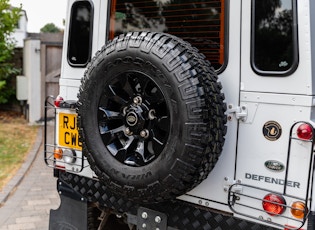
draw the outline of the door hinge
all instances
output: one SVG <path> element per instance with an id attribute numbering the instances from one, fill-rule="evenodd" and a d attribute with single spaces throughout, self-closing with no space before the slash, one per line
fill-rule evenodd
<path id="1" fill-rule="evenodd" d="M 224 180 L 224 191 L 227 192 L 230 190 L 232 190 L 229 192 L 234 192 L 241 193 L 243 189 L 241 185 L 241 180 L 234 180 L 228 177 L 225 177 Z"/>
<path id="2" fill-rule="evenodd" d="M 244 105 L 240 106 L 236 106 L 236 107 L 231 104 L 228 105 L 227 114 L 235 114 L 236 119 L 243 121 L 243 122 L 246 121 L 248 113 L 247 111 L 247 107 Z"/>

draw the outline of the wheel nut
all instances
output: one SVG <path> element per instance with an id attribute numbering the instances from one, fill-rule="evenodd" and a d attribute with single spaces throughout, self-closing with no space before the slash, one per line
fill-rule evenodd
<path id="1" fill-rule="evenodd" d="M 155 219 L 156 224 L 157 223 L 161 223 L 162 220 L 160 216 L 156 216 Z"/>
<path id="2" fill-rule="evenodd" d="M 140 132 L 140 136 L 143 138 L 147 138 L 149 135 L 149 131 L 146 129 L 145 129 Z"/>
<path id="3" fill-rule="evenodd" d="M 127 112 L 128 107 L 124 107 L 122 112 L 124 116 L 128 113 Z"/>
<path id="4" fill-rule="evenodd" d="M 137 105 L 143 104 L 142 103 L 142 98 L 139 96 L 135 96 L 137 97 L 133 98 L 133 103 Z"/>
<path id="5" fill-rule="evenodd" d="M 155 114 L 155 110 L 153 109 L 151 109 L 148 114 L 148 118 L 151 120 L 154 120 L 156 118 Z"/>
<path id="6" fill-rule="evenodd" d="M 143 219 L 147 219 L 148 218 L 148 214 L 145 212 L 144 211 L 141 215 L 141 216 Z"/>
<path id="7" fill-rule="evenodd" d="M 125 130 L 125 134 L 127 135 L 131 135 L 132 134 L 131 130 L 127 127 Z"/>

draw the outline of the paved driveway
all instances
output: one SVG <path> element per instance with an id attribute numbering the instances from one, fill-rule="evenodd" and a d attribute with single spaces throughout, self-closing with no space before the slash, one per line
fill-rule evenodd
<path id="1" fill-rule="evenodd" d="M 43 146 L 41 135 L 38 141 L 38 146 L 34 153 L 29 153 L 29 158 L 31 158 L 31 162 L 27 162 L 21 167 L 24 168 L 24 172 L 19 172 L 17 176 L 12 179 L 5 190 L 11 190 L 6 192 L 11 195 L 7 196 L 2 200 L 3 204 L 0 208 L 0 230 L 21 230 L 26 229 L 47 230 L 49 225 L 49 213 L 50 209 L 56 209 L 59 207 L 60 201 L 56 188 L 56 178 L 53 177 L 53 171 L 45 165 L 43 158 Z M 41 129 L 38 134 L 42 135 Z M 15 185 L 11 185 L 13 182 Z"/>

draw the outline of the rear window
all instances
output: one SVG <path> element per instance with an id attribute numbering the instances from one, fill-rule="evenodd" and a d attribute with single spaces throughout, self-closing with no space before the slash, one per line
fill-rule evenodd
<path id="1" fill-rule="evenodd" d="M 181 38 L 187 41 L 200 50 L 212 64 L 217 71 L 224 65 L 226 59 L 225 50 L 225 0 L 201 0 L 197 1 L 187 0 L 176 0 L 172 1 L 164 0 L 116 0 L 111 1 L 110 18 L 110 28 L 108 38 L 111 40 L 120 34 L 135 31 L 147 31 L 162 32 L 171 34 Z"/>
<path id="2" fill-rule="evenodd" d="M 297 25 L 296 0 L 279 0 L 275 1 L 267 0 L 252 0 L 252 64 L 253 68 L 258 74 L 267 76 L 278 75 L 285 76 L 293 72 L 296 68 L 298 64 L 297 33 Z"/>
<path id="3" fill-rule="evenodd" d="M 86 66 L 90 59 L 91 53 L 92 38 L 93 18 L 93 7 L 91 1 L 76 1 L 72 6 L 71 11 L 69 31 L 68 56 L 68 61 L 71 66 L 78 67 L 82 67 Z"/>

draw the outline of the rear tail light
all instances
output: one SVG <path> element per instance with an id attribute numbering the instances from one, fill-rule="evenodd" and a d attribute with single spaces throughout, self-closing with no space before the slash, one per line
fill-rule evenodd
<path id="1" fill-rule="evenodd" d="M 263 208 L 270 216 L 280 215 L 284 212 L 286 208 L 286 204 L 285 200 L 282 196 L 275 194 L 270 193 L 265 196 L 262 203 Z"/>
<path id="2" fill-rule="evenodd" d="M 297 129 L 297 136 L 299 139 L 306 140 L 311 140 L 313 137 L 313 129 L 311 125 L 304 123 L 300 125 Z"/>
<path id="3" fill-rule="evenodd" d="M 305 215 L 306 212 L 307 214 L 307 209 L 304 203 L 299 201 L 295 202 L 294 202 L 291 207 L 291 213 L 294 217 L 299 219 L 303 219 Z"/>
<path id="4" fill-rule="evenodd" d="M 58 95 L 55 100 L 54 103 L 54 104 L 56 107 L 60 107 L 60 104 L 65 100 L 59 95 Z"/>

